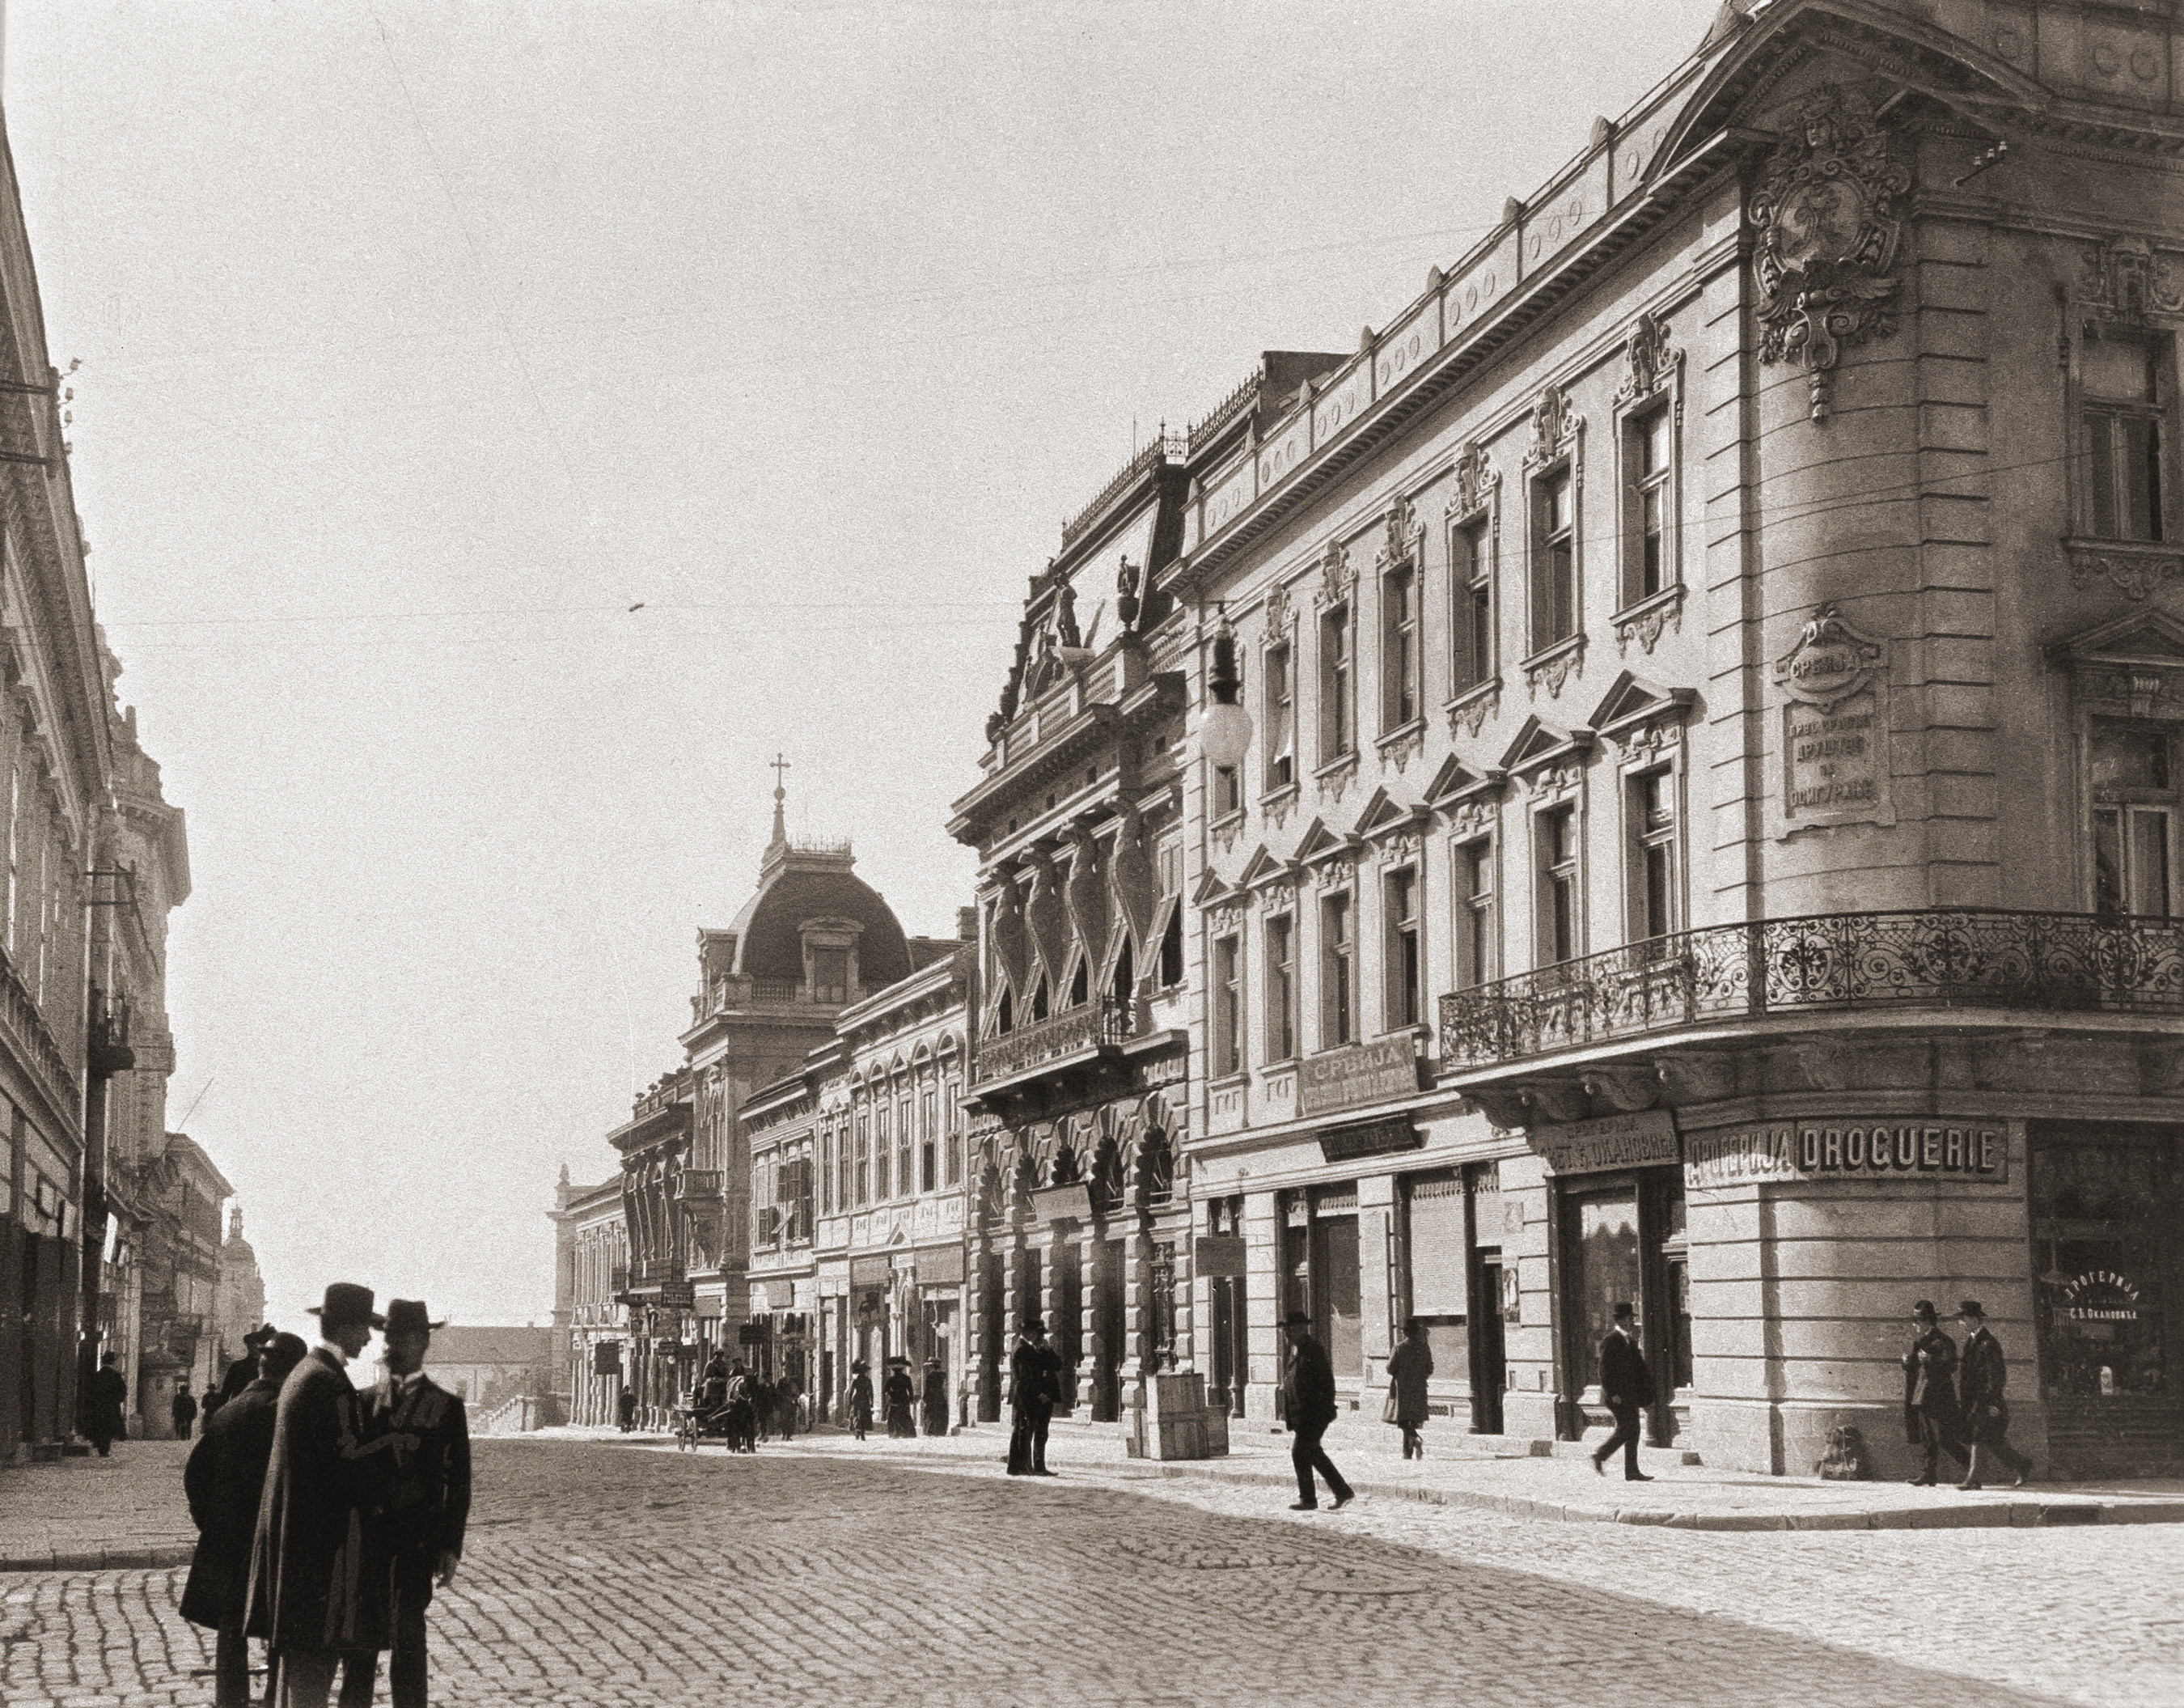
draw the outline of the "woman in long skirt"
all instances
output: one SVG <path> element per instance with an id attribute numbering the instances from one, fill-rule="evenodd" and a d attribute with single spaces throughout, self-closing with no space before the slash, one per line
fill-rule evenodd
<path id="1" fill-rule="evenodd" d="M 948 1386 L 944 1370 L 939 1359 L 928 1359 L 924 1365 L 922 1389 L 922 1428 L 927 1436 L 944 1436 L 950 1428 Z"/>
<path id="2" fill-rule="evenodd" d="M 1424 1459 L 1424 1450 L 1419 1429 L 1429 1417 L 1428 1385 L 1434 1366 L 1424 1321 L 1413 1316 L 1405 1324 L 1405 1339 L 1391 1354 L 1387 1366 L 1390 1388 L 1385 1416 L 1401 1428 L 1404 1459 Z"/>
<path id="3" fill-rule="evenodd" d="M 885 1403 L 888 1432 L 891 1438 L 914 1438 L 916 1432 L 912 1413 L 916 1389 L 908 1374 L 906 1359 L 893 1363 L 882 1388 Z"/>
<path id="4" fill-rule="evenodd" d="M 852 1364 L 852 1379 L 848 1394 L 850 1421 L 855 1439 L 863 1441 L 872 1421 L 873 1391 L 866 1365 L 861 1361 Z"/>

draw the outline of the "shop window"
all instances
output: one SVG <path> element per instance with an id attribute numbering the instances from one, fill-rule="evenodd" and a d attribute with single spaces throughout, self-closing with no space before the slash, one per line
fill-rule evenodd
<path id="1" fill-rule="evenodd" d="M 1575 488 L 1573 474 L 1566 466 L 1537 479 L 1533 486 L 1534 578 L 1532 606 L 1532 648 L 1536 652 L 1577 633 L 1578 590 L 1576 562 Z"/>
<path id="2" fill-rule="evenodd" d="M 1322 902 L 1321 920 L 1322 963 L 1321 1047 L 1324 1048 L 1349 1044 L 1356 1036 L 1352 899 L 1346 893 L 1326 897 Z"/>
<path id="3" fill-rule="evenodd" d="M 1664 591 L 1678 579 L 1673 503 L 1674 413 L 1666 403 L 1646 413 L 1627 418 L 1624 424 L 1627 551 L 1623 598 L 1627 606 Z"/>
<path id="4" fill-rule="evenodd" d="M 1670 767 L 1662 767 L 1633 774 L 1625 780 L 1627 823 L 1631 845 L 1628 870 L 1630 931 L 1633 940 L 1642 941 L 1669 935 L 1679 928 L 1678 832 L 1674 773 Z"/>
<path id="5" fill-rule="evenodd" d="M 1419 715 L 1417 578 L 1412 562 L 1406 561 L 1390 569 L 1381 579 L 1382 643 L 1380 668 L 1382 730 L 1390 731 L 1402 728 Z"/>
<path id="6" fill-rule="evenodd" d="M 2096 539 L 2158 542 L 2170 537 L 2164 514 L 2170 505 L 2164 372 L 2174 365 L 2168 337 L 2142 338 L 2112 332 L 2082 341 L 2079 360 L 2080 425 L 2082 457 L 2081 509 L 2086 533 Z"/>
<path id="7" fill-rule="evenodd" d="M 1270 793 L 1289 786 L 1296 780 L 1293 662 L 1291 647 L 1285 642 L 1266 648 L 1262 708 L 1266 763 L 1265 787 Z"/>
<path id="8" fill-rule="evenodd" d="M 2176 886 L 2177 793 L 2170 733 L 2159 726 L 2095 718 L 2090 734 L 2095 910 L 2103 914 L 2170 916 Z"/>
<path id="9" fill-rule="evenodd" d="M 1486 526 L 1483 520 L 1457 530 L 1451 539 L 1452 640 L 1451 693 L 1459 695 L 1492 680 L 1495 668 L 1493 639 L 1493 594 Z"/>
<path id="10" fill-rule="evenodd" d="M 1408 1181 L 1407 1253 L 1408 1263 L 1407 1314 L 1424 1320 L 1437 1380 L 1462 1379 L 1468 1365 L 1468 1303 L 1469 1237 L 1467 1225 L 1467 1197 L 1462 1176 L 1452 1174 L 1415 1176 Z"/>
<path id="11" fill-rule="evenodd" d="M 1534 823 L 1538 867 L 1537 953 L 1541 964 L 1549 964 L 1574 959 L 1580 952 L 1579 855 L 1574 805 L 1564 805 L 1540 813 Z"/>
<path id="12" fill-rule="evenodd" d="M 1213 1013 L 1209 1070 L 1216 1078 L 1236 1074 L 1243 1070 L 1243 959 L 1240 936 L 1233 935 L 1222 937 L 1213 944 Z"/>
<path id="13" fill-rule="evenodd" d="M 1324 765 L 1351 754 L 1355 746 L 1354 712 L 1352 698 L 1354 667 L 1351 612 L 1347 605 L 1338 605 L 1323 615 L 1320 621 L 1320 761 Z"/>
<path id="14" fill-rule="evenodd" d="M 2036 1134 L 2031 1157 L 2031 1192 L 2042 1389 L 2050 1401 L 2050 1428 L 2057 1456 L 2089 1457 L 2126 1445 L 2120 1438 L 2127 1430 L 2150 1441 L 2184 1417 L 2176 1367 L 2184 1341 L 2177 1326 L 2184 1299 L 2184 1270 L 2173 1231 L 2184 1211 L 2184 1173 L 2172 1146 L 2098 1128 L 2068 1127 Z"/>
<path id="15" fill-rule="evenodd" d="M 1296 1054 L 1296 991 L 1294 923 L 1292 915 L 1282 914 L 1265 922 L 1266 1028 L 1266 1058 L 1270 1063 L 1290 1061 Z"/>
<path id="16" fill-rule="evenodd" d="M 1633 1183 L 1611 1188 L 1570 1194 L 1569 1203 L 1574 1237 L 1571 1248 L 1575 1286 L 1564 1288 L 1565 1307 L 1573 1308 L 1577 1330 L 1588 1361 L 1583 1365 L 1588 1383 L 1597 1379 L 1593 1354 L 1614 1326 L 1614 1306 L 1628 1302 L 1638 1314 L 1641 1335 L 1645 1328 L 1637 1188 Z"/>
<path id="17" fill-rule="evenodd" d="M 1406 867 L 1387 874 L 1384 879 L 1384 968 L 1386 982 L 1384 1015 L 1385 1030 L 1418 1024 L 1424 1003 L 1418 890 L 1416 869 Z"/>

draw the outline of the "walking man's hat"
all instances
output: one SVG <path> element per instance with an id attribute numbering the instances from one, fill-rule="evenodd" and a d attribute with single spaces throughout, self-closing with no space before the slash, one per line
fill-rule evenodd
<path id="1" fill-rule="evenodd" d="M 1966 1299 L 1960 1302 L 1959 1316 L 1985 1321 L 1985 1314 L 1980 1301 Z"/>
<path id="2" fill-rule="evenodd" d="M 1045 1332 L 1045 1326 L 1042 1318 L 1035 1314 L 1028 1317 L 1022 1325 L 1021 1331 L 1027 1334 Z"/>
<path id="3" fill-rule="evenodd" d="M 319 1316 L 324 1327 L 362 1324 L 378 1330 L 385 1329 L 385 1319 L 374 1312 L 375 1295 L 373 1289 L 354 1284 L 337 1282 L 327 1285 L 322 1306 L 309 1308 L 307 1314 Z"/>
<path id="4" fill-rule="evenodd" d="M 1293 1310 L 1284 1318 L 1284 1326 L 1296 1326 L 1309 1327 L 1312 1321 L 1307 1313 L 1301 1310 Z"/>
<path id="5" fill-rule="evenodd" d="M 1635 1320 L 1635 1310 L 1633 1305 L 1628 1301 L 1621 1301 L 1614 1305 L 1613 1314 L 1614 1320 L 1618 1322 Z"/>
<path id="6" fill-rule="evenodd" d="M 279 1331 L 269 1322 L 242 1336 L 242 1345 L 254 1353 L 274 1340 Z"/>
<path id="7" fill-rule="evenodd" d="M 1938 1320 L 1935 1305 L 1930 1300 L 1919 1300 L 1914 1305 L 1912 1314 L 1915 1319 L 1930 1323 Z"/>
<path id="8" fill-rule="evenodd" d="M 425 1302 L 401 1299 L 391 1299 L 386 1313 L 386 1328 L 388 1334 L 426 1332 L 434 1331 L 445 1326 L 445 1321 L 430 1321 Z"/>

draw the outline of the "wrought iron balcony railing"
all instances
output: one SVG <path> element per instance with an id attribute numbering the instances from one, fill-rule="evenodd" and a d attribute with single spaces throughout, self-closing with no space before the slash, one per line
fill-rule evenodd
<path id="1" fill-rule="evenodd" d="M 1985 909 L 1926 910 L 1807 916 L 1723 925 L 1655 938 L 1442 996 L 1441 1046 L 1444 1072 L 1472 1069 L 1716 1021 L 1864 1008 L 1917 1007 L 2184 1014 L 2184 919 Z"/>
<path id="2" fill-rule="evenodd" d="M 1130 1035 L 1130 1013 L 1127 1007 L 1104 998 L 979 1042 L 973 1083 L 983 1084 L 1014 1076 L 1041 1063 L 1100 1046 L 1119 1044 Z"/>

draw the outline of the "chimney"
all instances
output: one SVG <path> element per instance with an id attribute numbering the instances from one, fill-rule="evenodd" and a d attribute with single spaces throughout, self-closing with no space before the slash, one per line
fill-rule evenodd
<path id="1" fill-rule="evenodd" d="M 957 909 L 957 926 L 959 941 L 975 941 L 978 935 L 978 910 L 974 907 L 963 907 Z"/>

